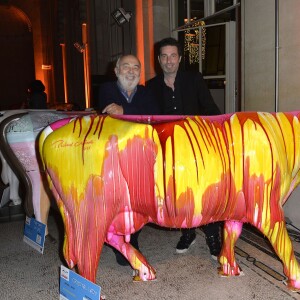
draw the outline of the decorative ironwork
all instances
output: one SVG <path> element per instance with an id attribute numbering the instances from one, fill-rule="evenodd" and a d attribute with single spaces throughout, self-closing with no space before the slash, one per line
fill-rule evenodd
<path id="1" fill-rule="evenodd" d="M 204 26 L 206 22 L 202 21 L 198 21 L 200 22 L 193 23 L 192 28 L 187 29 L 185 32 L 184 53 L 186 54 L 187 52 L 189 59 L 189 63 L 192 64 L 199 63 L 199 59 L 200 57 L 199 52 L 200 26 Z M 205 27 L 202 27 L 201 34 L 201 59 L 203 60 L 205 59 L 206 39 L 206 31 Z M 185 23 L 187 23 L 187 20 L 185 20 Z"/>

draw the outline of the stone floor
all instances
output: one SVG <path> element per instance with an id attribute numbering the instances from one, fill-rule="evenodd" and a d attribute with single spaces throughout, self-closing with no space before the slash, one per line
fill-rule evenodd
<path id="1" fill-rule="evenodd" d="M 283 283 L 285 279 L 281 263 L 274 254 L 267 241 L 248 226 L 244 226 L 243 233 L 236 246 L 236 254 L 237 260 L 245 275 L 237 277 L 223 278 L 219 276 L 217 270 L 219 264 L 211 259 L 201 229 L 196 229 L 197 237 L 196 242 L 186 254 L 180 255 L 176 254 L 174 248 L 181 234 L 179 230 L 160 229 L 148 224 L 142 231 L 139 239 L 141 251 L 157 271 L 157 280 L 150 282 L 132 282 L 132 270 L 130 266 L 122 267 L 117 264 L 113 252 L 108 246 L 104 246 L 97 274 L 97 282 L 106 300 L 151 299 L 160 300 L 164 299 L 177 300 L 222 299 L 267 300 L 300 299 L 300 294 L 289 291 Z M 65 265 L 62 255 L 62 246 L 60 242 L 53 244 L 46 242 L 44 254 L 39 253 L 23 242 L 24 220 L 15 220 L 13 221 L 0 223 L 0 267 L 1 299 L 15 299 L 48 300 L 59 299 L 59 270 L 61 265 Z M 52 214 L 49 219 L 49 231 L 59 242 L 63 235 L 63 231 L 60 217 L 56 214 Z M 289 226 L 298 261 L 300 261 L 299 233 Z"/>

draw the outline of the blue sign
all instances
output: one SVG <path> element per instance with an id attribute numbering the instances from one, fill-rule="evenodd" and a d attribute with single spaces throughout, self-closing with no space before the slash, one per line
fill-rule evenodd
<path id="1" fill-rule="evenodd" d="M 100 296 L 101 288 L 97 285 L 81 276 L 69 269 L 61 265 L 60 280 L 60 300 L 100 300 Z"/>
<path id="2" fill-rule="evenodd" d="M 36 250 L 43 254 L 44 248 L 45 239 L 46 225 L 40 222 L 33 218 L 26 217 L 24 231 L 24 236 L 23 241 L 25 242 Z"/>

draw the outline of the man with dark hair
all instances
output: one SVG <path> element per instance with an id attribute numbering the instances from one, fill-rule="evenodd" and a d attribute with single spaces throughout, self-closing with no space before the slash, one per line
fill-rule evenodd
<path id="1" fill-rule="evenodd" d="M 166 46 L 173 46 L 177 47 L 178 55 L 181 56 L 182 56 L 182 49 L 180 44 L 179 41 L 171 37 L 167 37 L 169 38 L 165 38 L 158 43 L 158 47 L 159 53 L 160 54 L 161 47 L 162 48 Z"/>
<path id="2" fill-rule="evenodd" d="M 181 48 L 179 43 L 176 39 L 170 38 L 166 38 L 159 42 L 159 49 L 158 60 L 163 72 L 147 82 L 147 86 L 154 95 L 160 107 L 162 114 L 167 115 L 219 115 L 220 111 L 214 102 L 210 93 L 200 72 L 187 72 L 179 71 L 179 67 L 181 59 Z M 221 249 L 220 232 L 220 223 L 212 223 L 202 227 L 206 237 L 206 241 L 213 259 L 217 259 Z M 177 253 L 185 253 L 191 245 L 195 243 L 196 233 L 194 228 L 192 229 L 186 229 L 182 230 L 182 235 L 177 245 L 176 250 Z"/>

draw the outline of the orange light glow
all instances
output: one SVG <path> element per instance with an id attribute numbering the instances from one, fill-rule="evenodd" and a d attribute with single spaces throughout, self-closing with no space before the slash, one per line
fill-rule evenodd
<path id="1" fill-rule="evenodd" d="M 87 39 L 88 34 L 87 33 L 87 25 L 88 24 L 84 23 L 82 25 L 82 40 L 83 44 L 85 47 L 83 53 L 84 72 L 85 90 L 85 96 L 86 108 L 89 108 L 90 106 L 90 67 L 89 63 L 90 59 L 89 54 L 89 49 Z"/>
<path id="2" fill-rule="evenodd" d="M 67 75 L 66 58 L 66 53 L 65 44 L 63 43 L 60 44 L 62 51 L 62 56 L 63 70 L 64 86 L 64 97 L 65 103 L 68 103 L 68 97 L 67 80 Z"/>
<path id="3" fill-rule="evenodd" d="M 150 56 L 148 60 L 149 62 L 149 78 L 151 78 L 155 76 L 154 63 L 154 38 L 153 19 L 153 0 L 150 0 L 146 3 L 148 3 L 148 38 L 150 50 L 149 55 Z"/>
<path id="4" fill-rule="evenodd" d="M 144 25 L 143 14 L 143 1 L 139 0 L 136 0 L 136 46 L 137 52 L 136 54 L 139 59 L 141 63 L 141 73 L 140 84 L 145 84 L 145 64 L 144 43 Z"/>

